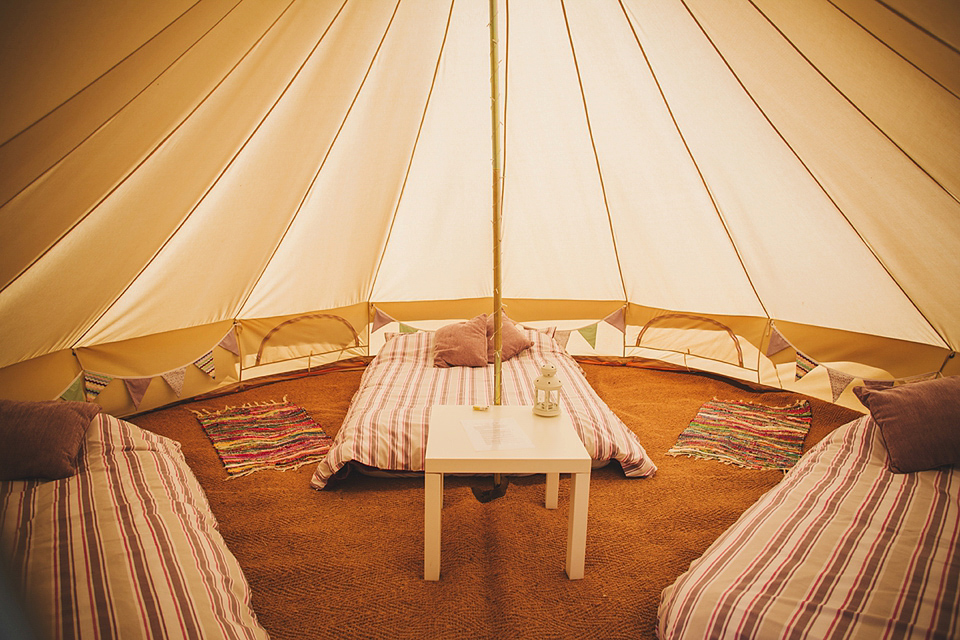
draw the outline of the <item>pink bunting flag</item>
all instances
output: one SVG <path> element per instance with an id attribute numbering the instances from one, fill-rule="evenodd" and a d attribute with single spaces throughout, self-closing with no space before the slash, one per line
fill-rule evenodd
<path id="1" fill-rule="evenodd" d="M 215 364 L 213 351 L 211 350 L 199 359 L 194 362 L 193 364 L 206 374 L 214 378 L 215 378 Z"/>
<path id="2" fill-rule="evenodd" d="M 626 333 L 626 325 L 624 308 L 622 307 L 617 310 L 603 319 L 607 323 L 616 328 L 622 333 Z"/>
<path id="3" fill-rule="evenodd" d="M 769 357 L 792 346 L 775 327 L 772 327 L 772 331 L 766 352 L 766 356 Z"/>
<path id="4" fill-rule="evenodd" d="M 800 380 L 819 364 L 811 358 L 799 351 L 797 351 L 796 360 L 796 380 Z"/>
<path id="5" fill-rule="evenodd" d="M 231 328 L 230 332 L 225 335 L 218 345 L 222 348 L 229 351 L 238 356 L 240 355 L 240 352 L 236 335 L 235 330 Z"/>
<path id="6" fill-rule="evenodd" d="M 123 380 L 131 399 L 136 409 L 139 409 L 140 404 L 152 379 L 153 378 L 124 378 Z"/>
<path id="7" fill-rule="evenodd" d="M 386 314 L 378 308 L 375 307 L 375 313 L 372 324 L 372 331 L 375 332 L 384 326 L 395 321 L 395 319 Z"/>
<path id="8" fill-rule="evenodd" d="M 175 370 L 165 373 L 161 376 L 169 385 L 174 391 L 179 398 L 183 387 L 186 367 L 182 367 Z"/>
<path id="9" fill-rule="evenodd" d="M 556 330 L 553 337 L 560 347 L 565 350 L 567 346 L 572 330 Z"/>
<path id="10" fill-rule="evenodd" d="M 97 398 L 103 390 L 114 378 L 106 375 L 93 372 L 85 371 L 83 375 L 84 379 L 84 387 L 86 398 L 90 401 Z"/>
<path id="11" fill-rule="evenodd" d="M 835 402 L 847 387 L 854 379 L 854 376 L 842 372 L 827 368 L 828 375 L 831 385 L 833 400 Z"/>

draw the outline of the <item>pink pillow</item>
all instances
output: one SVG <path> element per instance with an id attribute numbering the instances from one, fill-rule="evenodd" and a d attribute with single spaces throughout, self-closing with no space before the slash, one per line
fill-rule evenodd
<path id="1" fill-rule="evenodd" d="M 463 366 L 487 366 L 487 343 L 486 330 L 487 318 L 484 313 L 470 320 L 445 326 L 435 332 L 434 359 L 434 365 L 438 367 Z"/>
<path id="2" fill-rule="evenodd" d="M 855 387 L 854 392 L 879 426 L 889 457 L 889 469 L 895 473 L 907 473 L 927 470 L 960 463 L 960 376 L 951 376 L 929 381 L 913 383 L 886 389 L 872 389 L 865 387 Z"/>
<path id="3" fill-rule="evenodd" d="M 503 314 L 501 332 L 502 339 L 501 350 L 501 362 L 506 361 L 528 348 L 532 347 L 533 343 L 516 324 Z M 495 357 L 494 334 L 494 316 L 490 314 L 487 318 L 486 326 L 487 348 L 486 359 L 487 363 L 493 363 Z"/>

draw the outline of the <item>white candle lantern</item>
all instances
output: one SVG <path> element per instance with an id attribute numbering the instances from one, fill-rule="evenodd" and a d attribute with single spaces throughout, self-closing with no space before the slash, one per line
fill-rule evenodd
<path id="1" fill-rule="evenodd" d="M 550 417 L 560 415 L 560 390 L 563 384 L 556 375 L 556 366 L 551 363 L 547 363 L 541 366 L 541 375 L 534 380 L 534 401 L 533 412 L 537 415 Z"/>

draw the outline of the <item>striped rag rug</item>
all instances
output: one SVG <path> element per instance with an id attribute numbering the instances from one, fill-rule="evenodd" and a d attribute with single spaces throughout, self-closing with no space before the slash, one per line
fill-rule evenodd
<path id="1" fill-rule="evenodd" d="M 325 456 L 333 441 L 304 409 L 287 401 L 286 396 L 282 402 L 251 403 L 236 407 L 228 407 L 217 411 L 203 410 L 194 412 L 203 429 L 212 442 L 229 476 L 241 476 L 265 469 L 290 470 L 312 462 L 316 463 Z"/>
<path id="2" fill-rule="evenodd" d="M 812 421 L 811 405 L 805 400 L 786 407 L 774 407 L 736 401 L 720 401 L 715 399 L 702 405 L 696 416 L 680 435 L 676 443 L 666 454 L 673 456 L 684 456 L 714 460 L 751 469 L 790 469 L 801 456 L 803 443 Z"/>

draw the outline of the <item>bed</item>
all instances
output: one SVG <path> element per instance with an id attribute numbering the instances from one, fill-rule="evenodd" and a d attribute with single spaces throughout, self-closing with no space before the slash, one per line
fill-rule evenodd
<path id="1" fill-rule="evenodd" d="M 0 553 L 6 567 L 5 576 L 25 612 L 9 625 L 19 624 L 24 637 L 217 638 L 244 639 L 268 638 L 251 608 L 251 592 L 239 565 L 224 543 L 202 489 L 185 462 L 178 443 L 102 413 L 94 413 L 67 438 L 75 442 L 77 459 L 58 441 L 56 455 L 69 466 L 55 479 L 3 480 L 0 484 Z M 56 427 L 33 440 L 46 446 L 71 429 Z M 85 403 L 51 403 L 43 411 L 56 413 Z M 26 474 L 51 475 L 35 468 Z M 14 466 L 8 458 L 4 473 Z M 1 608 L 14 609 L 7 600 Z M 43 451 L 32 456 L 39 461 Z"/>
<path id="2" fill-rule="evenodd" d="M 493 366 L 488 363 L 486 345 L 481 366 L 437 366 L 437 332 L 421 332 L 393 335 L 367 368 L 342 424 L 327 455 L 319 464 L 310 483 L 315 489 L 324 489 L 332 479 L 346 475 L 353 466 L 381 472 L 422 472 L 430 410 L 433 405 L 493 405 Z M 651 476 L 657 470 L 637 438 L 598 396 L 586 379 L 582 369 L 547 332 L 505 323 L 505 327 L 515 328 L 527 347 L 502 362 L 502 405 L 534 405 L 533 382 L 546 362 L 553 363 L 562 382 L 561 407 L 570 417 L 587 451 L 598 464 L 616 459 L 627 477 Z"/>
<path id="3" fill-rule="evenodd" d="M 658 615 L 658 635 L 662 640 L 686 638 L 960 638 L 960 470 L 955 466 L 936 466 L 951 462 L 951 457 L 929 460 L 917 470 L 899 467 L 900 439 L 929 459 L 952 447 L 955 456 L 960 420 L 947 416 L 942 434 L 953 443 L 923 441 L 930 431 L 916 423 L 896 434 L 888 420 L 892 414 L 873 404 L 870 414 L 839 428 L 808 451 L 782 481 L 745 512 L 675 583 L 663 590 Z M 942 409 L 948 414 L 960 406 L 955 394 L 950 408 Z"/>

